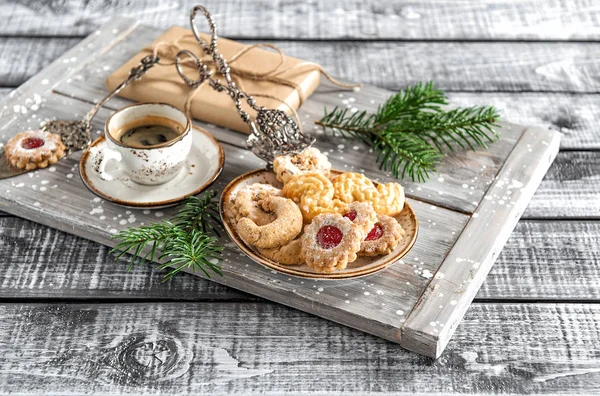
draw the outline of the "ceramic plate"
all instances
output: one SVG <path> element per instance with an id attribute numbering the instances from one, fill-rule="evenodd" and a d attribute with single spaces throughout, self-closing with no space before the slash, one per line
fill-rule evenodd
<path id="1" fill-rule="evenodd" d="M 224 163 L 224 153 L 220 144 L 207 132 L 194 127 L 192 147 L 186 163 L 179 174 L 172 180 L 164 184 L 152 186 L 140 185 L 128 179 L 118 179 L 111 181 L 102 180 L 93 168 L 91 152 L 103 148 L 106 144 L 105 137 L 100 137 L 89 146 L 83 154 L 80 160 L 80 174 L 84 183 L 93 193 L 106 200 L 123 206 L 135 208 L 159 208 L 174 205 L 189 196 L 195 195 L 201 192 L 211 185 L 221 173 Z M 120 165 L 114 161 L 110 161 L 106 166 L 108 173 Z"/>
<path id="2" fill-rule="evenodd" d="M 359 257 L 354 263 L 349 263 L 346 269 L 329 274 L 317 273 L 305 264 L 292 266 L 279 264 L 261 255 L 256 249 L 244 243 L 231 223 L 228 208 L 237 193 L 242 187 L 255 183 L 265 183 L 270 184 L 278 188 L 282 188 L 282 184 L 277 180 L 275 175 L 272 171 L 262 170 L 255 170 L 240 176 L 227 185 L 222 194 L 220 204 L 220 213 L 226 230 L 231 238 L 245 254 L 258 263 L 277 271 L 291 275 L 307 278 L 330 279 L 345 279 L 363 276 L 378 272 L 395 263 L 407 254 L 414 244 L 418 231 L 418 222 L 415 213 L 406 201 L 403 211 L 396 217 L 406 233 L 394 251 L 388 255 L 377 257 Z M 331 174 L 342 173 L 333 170 Z"/>

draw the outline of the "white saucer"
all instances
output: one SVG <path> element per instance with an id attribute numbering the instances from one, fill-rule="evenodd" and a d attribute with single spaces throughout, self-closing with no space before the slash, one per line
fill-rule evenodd
<path id="1" fill-rule="evenodd" d="M 190 196 L 200 193 L 212 184 L 221 173 L 224 163 L 224 152 L 218 141 L 209 133 L 194 127 L 192 146 L 188 159 L 180 173 L 172 180 L 164 184 L 151 186 L 138 184 L 126 178 L 119 178 L 112 181 L 103 180 L 93 168 L 91 153 L 102 148 L 106 145 L 105 137 L 103 136 L 94 141 L 83 153 L 80 160 L 80 175 L 87 188 L 95 194 L 106 200 L 123 206 L 135 208 L 159 208 L 173 205 Z M 112 161 L 105 166 L 107 171 L 118 169 L 119 163 Z"/>

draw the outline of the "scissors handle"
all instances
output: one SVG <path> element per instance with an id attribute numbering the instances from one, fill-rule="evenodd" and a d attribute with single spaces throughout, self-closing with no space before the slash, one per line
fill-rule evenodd
<path id="1" fill-rule="evenodd" d="M 216 69 L 225 78 L 225 84 L 212 78 L 212 73 L 208 68 L 197 56 L 188 50 L 182 50 L 177 53 L 175 60 L 177 71 L 187 85 L 193 88 L 197 87 L 206 81 L 209 83 L 212 88 L 219 92 L 226 92 L 232 99 L 235 103 L 236 108 L 243 121 L 251 125 L 253 122 L 250 116 L 242 107 L 242 100 L 245 100 L 252 109 L 256 111 L 264 110 L 264 107 L 259 107 L 253 97 L 240 89 L 232 79 L 227 61 L 218 51 L 218 38 L 216 25 L 207 9 L 200 5 L 195 5 L 190 12 L 190 23 L 192 31 L 197 41 L 206 54 L 211 56 Z M 200 11 L 207 19 L 211 34 L 211 39 L 209 45 L 201 38 L 200 33 L 195 23 L 195 18 Z M 193 79 L 187 76 L 183 69 L 183 63 L 190 60 L 192 60 L 193 66 L 198 70 L 198 79 Z"/>

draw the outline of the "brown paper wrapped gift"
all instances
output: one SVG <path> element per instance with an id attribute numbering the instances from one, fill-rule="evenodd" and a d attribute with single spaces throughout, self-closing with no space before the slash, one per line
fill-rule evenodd
<path id="1" fill-rule="evenodd" d="M 137 66 L 142 57 L 154 53 L 160 57 L 160 64 L 149 70 L 140 80 L 127 86 L 119 95 L 131 100 L 147 102 L 165 102 L 187 111 L 194 118 L 249 134 L 249 126 L 242 121 L 237 112 L 233 100 L 225 93 L 216 92 L 206 83 L 195 90 L 186 85 L 173 66 L 175 55 L 179 49 L 187 49 L 211 66 L 211 58 L 203 52 L 190 30 L 176 26 L 168 30 L 108 77 L 106 81 L 107 89 L 111 91 L 127 77 L 131 68 Z M 250 48 L 246 45 L 235 41 L 219 38 L 219 51 L 230 63 L 232 78 L 248 93 L 254 96 L 259 106 L 283 110 L 289 115 L 292 112 L 290 108 L 297 109 L 302 103 L 319 85 L 321 72 L 318 65 L 257 47 Z M 186 74 L 195 79 L 199 76 L 191 67 L 186 69 Z M 253 117 L 254 113 L 244 102 L 244 108 Z M 210 42 L 210 36 L 204 33 L 202 37 L 206 42 Z M 224 80 L 220 74 L 212 77 Z"/>

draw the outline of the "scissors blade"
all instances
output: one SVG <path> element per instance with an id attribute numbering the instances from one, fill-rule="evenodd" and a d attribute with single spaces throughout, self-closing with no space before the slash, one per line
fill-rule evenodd
<path id="1" fill-rule="evenodd" d="M 4 179 L 14 177 L 23 174 L 29 171 L 26 169 L 21 169 L 14 166 L 9 162 L 6 156 L 4 150 L 0 154 L 0 179 Z"/>

